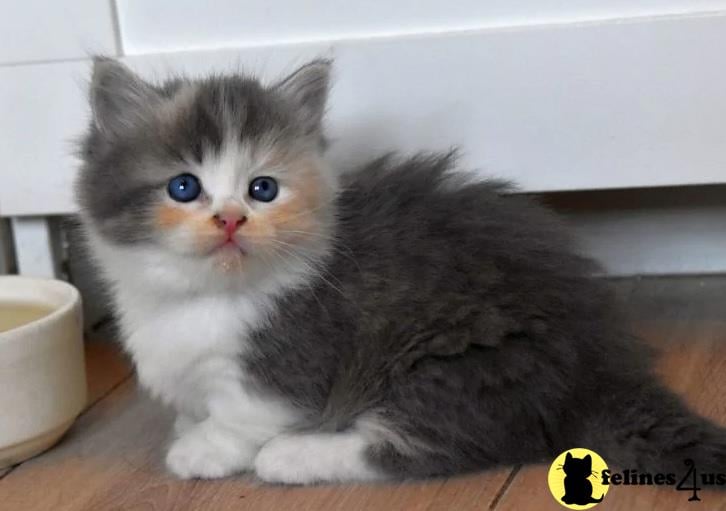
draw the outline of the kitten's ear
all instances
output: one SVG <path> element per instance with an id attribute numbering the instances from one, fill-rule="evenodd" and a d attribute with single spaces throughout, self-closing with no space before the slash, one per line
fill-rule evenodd
<path id="1" fill-rule="evenodd" d="M 320 130 L 329 90 L 332 61 L 325 59 L 317 59 L 301 67 L 274 87 L 279 90 L 293 101 L 299 110 L 301 119 L 305 124 L 306 129 L 311 132 Z"/>
<path id="2" fill-rule="evenodd" d="M 567 452 L 566 456 L 566 460 L 565 461 L 567 462 L 573 459 L 573 458 L 570 452 Z"/>
<path id="3" fill-rule="evenodd" d="M 111 58 L 95 57 L 93 64 L 93 69 L 90 90 L 90 100 L 94 124 L 104 135 L 113 137 L 122 134 L 148 120 L 153 114 L 153 109 L 161 102 L 161 97 L 149 84 L 144 81 L 123 64 Z"/>

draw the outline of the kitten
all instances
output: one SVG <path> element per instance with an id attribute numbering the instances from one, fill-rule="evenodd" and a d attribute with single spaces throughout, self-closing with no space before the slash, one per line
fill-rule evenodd
<path id="1" fill-rule="evenodd" d="M 158 86 L 145 82 L 117 61 L 100 58 L 95 61 L 90 96 L 93 118 L 83 146 L 78 193 L 86 239 L 94 259 L 112 291 L 126 347 L 135 362 L 142 385 L 178 412 L 174 440 L 165 459 L 170 470 L 181 478 L 215 478 L 250 470 L 268 482 L 305 483 L 438 476 L 518 463 L 547 461 L 575 445 L 597 450 L 610 464 L 656 471 L 680 470 L 683 458 L 694 458 L 702 470 L 726 468 L 726 436 L 722 429 L 698 417 L 652 378 L 647 352 L 624 332 L 608 289 L 590 277 L 595 265 L 577 254 L 556 217 L 499 181 L 466 182 L 454 173 L 451 156 L 383 157 L 345 175 L 325 163 L 323 124 L 331 63 L 314 60 L 277 84 L 265 85 L 242 74 L 194 79 L 176 78 Z"/>

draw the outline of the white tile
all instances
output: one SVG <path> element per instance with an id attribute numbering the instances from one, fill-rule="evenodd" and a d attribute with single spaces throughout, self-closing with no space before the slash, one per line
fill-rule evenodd
<path id="1" fill-rule="evenodd" d="M 0 0 L 0 64 L 34 61 L 43 61 L 84 58 L 90 53 L 116 54 L 111 1 L 89 0 L 67 0 L 59 1 L 37 0 Z"/>
<path id="2" fill-rule="evenodd" d="M 118 0 L 119 17 L 124 47 L 128 54 L 137 54 L 209 48 L 255 46 L 295 42 L 397 35 L 411 33 L 568 22 L 591 20 L 663 15 L 713 11 L 726 8 L 726 0 L 578 0 L 458 0 L 453 2 L 440 0 L 344 0 L 257 0 L 253 1 L 221 0 L 202 2 L 195 0 Z"/>

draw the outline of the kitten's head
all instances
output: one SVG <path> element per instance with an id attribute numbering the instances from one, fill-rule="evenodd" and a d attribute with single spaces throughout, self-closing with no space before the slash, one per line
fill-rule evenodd
<path id="1" fill-rule="evenodd" d="M 307 64 L 280 82 L 266 87 L 254 78 L 238 75 L 214 76 L 199 80 L 178 78 L 161 85 L 149 84 L 120 63 L 110 59 L 95 60 L 90 97 L 93 119 L 81 153 L 84 161 L 78 181 L 78 195 L 86 224 L 106 250 L 132 255 L 142 253 L 168 257 L 165 264 L 198 273 L 200 280 L 218 274 L 243 280 L 268 271 L 274 273 L 293 266 L 304 267 L 321 255 L 330 236 L 337 179 L 321 159 L 324 145 L 321 123 L 328 91 L 330 62 L 319 60 Z"/>

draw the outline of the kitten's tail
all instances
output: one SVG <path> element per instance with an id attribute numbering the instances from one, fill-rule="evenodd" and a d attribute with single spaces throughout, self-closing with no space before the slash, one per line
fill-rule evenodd
<path id="1" fill-rule="evenodd" d="M 700 472 L 726 473 L 726 430 L 690 411 L 676 395 L 654 382 L 647 382 L 636 388 L 625 389 L 609 398 L 596 424 L 591 424 L 587 436 L 592 442 L 594 450 L 602 455 L 607 463 L 623 469 L 636 469 L 642 472 L 683 474 L 687 469 L 686 460 L 693 460 L 695 468 Z"/>

